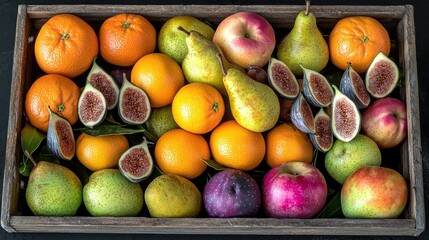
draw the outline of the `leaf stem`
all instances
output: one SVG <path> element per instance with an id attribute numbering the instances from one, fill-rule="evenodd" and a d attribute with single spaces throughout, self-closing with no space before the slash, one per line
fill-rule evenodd
<path id="1" fill-rule="evenodd" d="M 37 162 L 35 160 L 27 150 L 24 151 L 25 156 L 27 156 L 33 164 L 35 168 L 37 166 Z"/>

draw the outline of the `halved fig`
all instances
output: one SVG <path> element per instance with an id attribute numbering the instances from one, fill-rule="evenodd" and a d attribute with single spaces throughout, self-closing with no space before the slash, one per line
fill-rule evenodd
<path id="1" fill-rule="evenodd" d="M 303 91 L 304 95 L 310 104 L 316 107 L 326 107 L 330 105 L 334 94 L 333 90 L 328 80 L 320 73 L 310 69 L 305 68 L 301 63 L 300 65 L 303 70 Z"/>
<path id="2" fill-rule="evenodd" d="M 250 77 L 256 81 L 266 84 L 268 84 L 268 75 L 266 71 L 262 68 L 258 66 L 251 65 L 246 68 L 246 75 Z"/>
<path id="3" fill-rule="evenodd" d="M 94 87 L 88 82 L 87 82 L 80 96 L 78 103 L 78 114 L 79 118 L 83 125 L 87 127 L 92 128 L 101 123 L 105 119 L 107 111 L 107 103 L 105 98 L 103 94 L 99 90 Z"/>
<path id="4" fill-rule="evenodd" d="M 111 75 L 110 75 L 96 63 L 96 59 L 95 57 L 91 69 L 87 77 L 87 82 L 88 82 L 102 93 L 106 100 L 107 104 L 107 109 L 110 110 L 114 108 L 117 105 L 119 93 L 119 88 L 116 82 Z"/>
<path id="5" fill-rule="evenodd" d="M 48 107 L 50 115 L 48 128 L 47 133 L 47 144 L 48 148 L 53 155 L 61 159 L 66 160 L 70 160 L 74 157 L 75 153 L 75 140 L 72 128 L 70 123 L 65 119 L 61 117 L 54 112 Z"/>
<path id="6" fill-rule="evenodd" d="M 359 109 L 366 108 L 369 104 L 371 99 L 367 90 L 366 89 L 365 84 L 363 80 L 359 74 L 352 68 L 351 63 L 348 63 L 348 67 L 344 72 L 341 78 L 339 89 L 354 102 Z"/>
<path id="7" fill-rule="evenodd" d="M 399 71 L 397 65 L 389 58 L 381 52 L 374 58 L 371 64 L 366 73 L 365 80 L 366 89 L 368 90 L 369 94 L 375 98 L 382 98 L 386 96 L 392 92 L 397 85 L 399 77 Z"/>
<path id="8" fill-rule="evenodd" d="M 314 147 L 318 150 L 322 152 L 326 152 L 330 150 L 332 148 L 333 144 L 333 135 L 331 127 L 331 123 L 329 115 L 325 112 L 323 108 L 320 108 L 319 112 L 315 115 L 315 133 L 310 133 L 309 136 L 312 143 Z"/>
<path id="9" fill-rule="evenodd" d="M 300 91 L 299 87 L 298 82 L 295 76 L 285 63 L 275 58 L 271 58 L 268 64 L 268 81 L 270 86 L 282 97 L 290 99 L 295 99 L 298 95 Z"/>
<path id="10" fill-rule="evenodd" d="M 310 106 L 304 97 L 300 92 L 299 94 L 292 106 L 291 111 L 291 115 L 290 113 L 292 123 L 299 129 L 304 132 L 307 133 L 314 133 L 315 131 L 314 117 Z"/>
<path id="11" fill-rule="evenodd" d="M 349 142 L 359 133 L 361 125 L 361 116 L 359 110 L 353 101 L 345 95 L 334 85 L 333 86 L 335 94 L 332 101 L 331 110 L 331 125 L 333 134 L 336 138 L 345 142 Z"/>
<path id="12" fill-rule="evenodd" d="M 122 120 L 126 123 L 135 125 L 142 124 L 148 120 L 151 110 L 149 99 L 147 94 L 140 88 L 128 81 L 125 74 L 123 74 L 123 82 L 120 91 L 119 98 L 118 113 Z"/>
<path id="13" fill-rule="evenodd" d="M 146 138 L 143 138 L 143 142 L 130 148 L 122 154 L 118 162 L 118 166 L 121 173 L 128 179 L 132 182 L 136 183 L 144 180 L 150 176 L 153 170 L 154 166 L 153 160 L 148 148 L 147 142 Z"/>

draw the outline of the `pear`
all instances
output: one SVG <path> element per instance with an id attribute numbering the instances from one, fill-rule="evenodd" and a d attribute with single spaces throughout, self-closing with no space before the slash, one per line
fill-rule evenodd
<path id="1" fill-rule="evenodd" d="M 37 164 L 27 152 L 26 154 L 35 166 L 31 172 L 25 194 L 27 204 L 33 213 L 38 216 L 74 216 L 81 205 L 82 201 L 82 184 L 78 177 L 69 169 L 58 164 L 44 161 L 39 161 Z"/>
<path id="2" fill-rule="evenodd" d="M 265 84 L 256 81 L 242 72 L 233 68 L 226 70 L 222 67 L 223 78 L 223 82 L 227 92 L 230 106 L 233 117 L 239 124 L 245 128 L 255 132 L 264 132 L 274 127 L 278 120 L 280 113 L 280 103 L 276 94 L 272 88 Z M 218 60 L 223 67 L 223 62 L 221 54 L 217 54 Z"/>
<path id="3" fill-rule="evenodd" d="M 209 84 L 217 89 L 222 95 L 226 96 L 227 94 L 223 82 L 222 68 L 216 56 L 217 53 L 221 53 L 221 50 L 209 39 L 208 39 L 198 32 L 193 30 L 189 31 L 189 32 L 182 27 L 177 28 L 187 34 L 186 41 L 188 49 L 188 53 L 182 61 L 182 68 L 184 75 L 188 82 L 200 82 Z M 222 54 L 225 69 L 236 68 L 244 72 L 244 69 L 234 64 L 229 63 Z"/>
<path id="4" fill-rule="evenodd" d="M 295 20 L 294 26 L 288 35 L 283 39 L 278 47 L 277 56 L 278 59 L 284 62 L 297 77 L 301 77 L 303 72 L 300 64 L 309 69 L 319 72 L 326 66 L 329 60 L 329 51 L 327 43 L 317 26 L 316 17 L 309 10 L 310 0 L 306 0 L 306 11 L 303 11 L 298 14 Z"/>

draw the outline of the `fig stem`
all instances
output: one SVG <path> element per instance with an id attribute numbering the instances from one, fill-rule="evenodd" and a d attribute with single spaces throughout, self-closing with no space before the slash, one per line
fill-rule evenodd
<path id="1" fill-rule="evenodd" d="M 178 26 L 177 29 L 183 32 L 188 36 L 190 35 L 190 32 L 185 29 L 181 26 Z"/>
<path id="2" fill-rule="evenodd" d="M 311 0 L 306 0 L 306 7 L 305 14 L 307 17 L 310 12 L 310 8 Z"/>
<path id="3" fill-rule="evenodd" d="M 225 69 L 222 57 L 222 54 L 220 53 L 216 53 L 216 57 L 217 57 L 221 66 L 222 73 L 224 77 L 228 74 L 227 73 Z"/>
<path id="4" fill-rule="evenodd" d="M 27 150 L 25 150 L 24 153 L 24 155 L 28 157 L 34 166 L 35 168 L 37 166 L 37 162 L 35 160 Z"/>

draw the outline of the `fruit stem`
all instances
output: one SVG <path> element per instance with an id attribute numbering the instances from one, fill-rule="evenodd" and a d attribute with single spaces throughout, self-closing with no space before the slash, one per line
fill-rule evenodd
<path id="1" fill-rule="evenodd" d="M 24 155 L 28 157 L 34 166 L 35 168 L 37 165 L 37 163 L 31 155 L 26 149 L 24 152 Z"/>
<path id="2" fill-rule="evenodd" d="M 217 57 L 221 66 L 222 73 L 224 77 L 228 74 L 227 73 L 224 67 L 222 56 L 222 54 L 220 53 L 216 53 L 216 57 Z"/>
<path id="3" fill-rule="evenodd" d="M 310 12 L 310 8 L 311 0 L 306 0 L 306 7 L 305 14 L 307 17 Z"/>
<path id="4" fill-rule="evenodd" d="M 178 26 L 177 29 L 183 32 L 188 36 L 190 35 L 190 32 L 186 30 L 181 26 Z"/>

